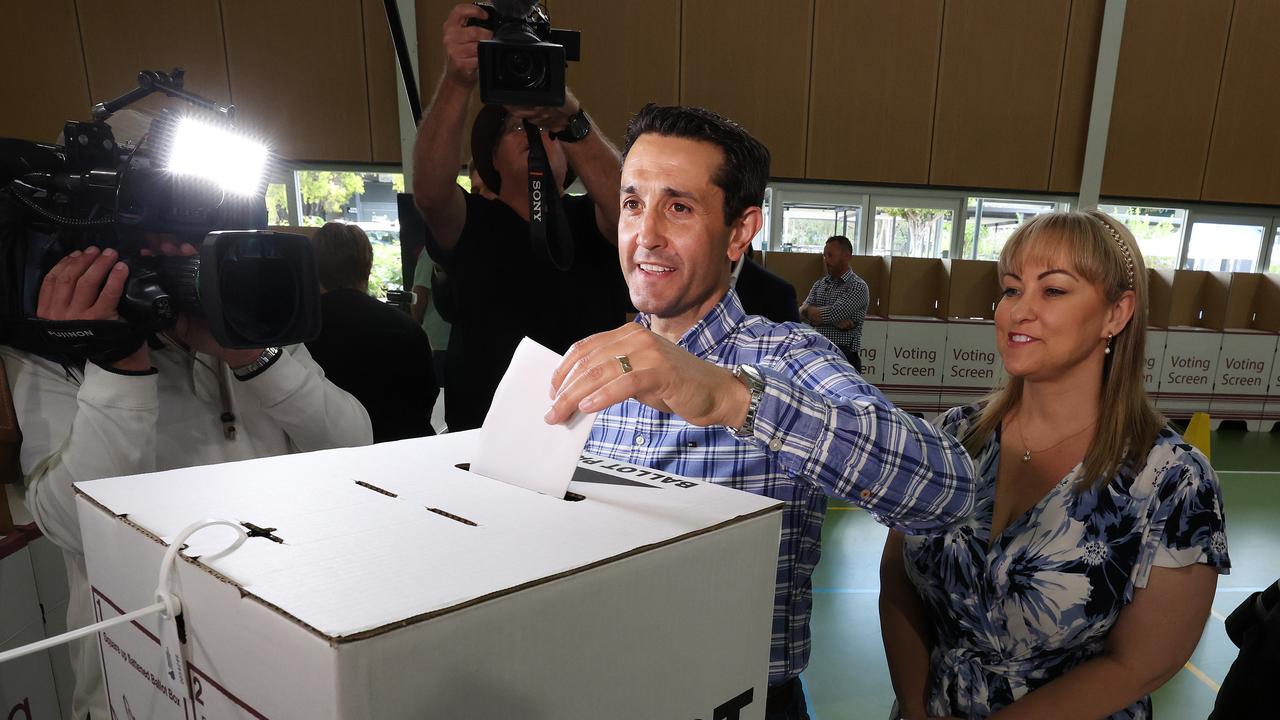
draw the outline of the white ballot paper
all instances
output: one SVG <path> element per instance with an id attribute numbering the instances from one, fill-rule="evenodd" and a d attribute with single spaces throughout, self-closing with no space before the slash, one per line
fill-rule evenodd
<path id="1" fill-rule="evenodd" d="M 552 374 L 562 361 L 562 356 L 526 337 L 520 343 L 505 374 L 498 387 L 482 428 L 478 452 L 471 464 L 471 472 L 558 498 L 563 498 L 580 457 L 596 415 L 577 413 L 565 424 L 549 425 L 543 419 L 552 402 L 549 393 Z"/>

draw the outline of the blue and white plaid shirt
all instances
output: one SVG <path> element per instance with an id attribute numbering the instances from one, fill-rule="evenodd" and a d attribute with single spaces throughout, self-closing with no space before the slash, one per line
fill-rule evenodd
<path id="1" fill-rule="evenodd" d="M 943 527 L 971 512 L 974 468 L 960 443 L 930 424 L 897 409 L 852 369 L 834 346 L 811 328 L 795 323 L 777 324 L 758 316 L 747 316 L 733 290 L 681 338 L 679 345 L 695 356 L 724 367 L 755 365 L 765 379 L 766 388 L 759 406 L 752 437 L 740 438 L 724 426 L 696 427 L 671 414 L 661 413 L 630 399 L 604 410 L 597 418 L 586 447 L 588 452 L 785 501 L 778 565 L 770 666 L 771 686 L 797 676 L 807 665 L 810 652 L 811 577 L 821 554 L 821 534 L 828 494 L 844 498 L 872 512 L 881 522 L 910 533 Z M 649 318 L 642 314 L 636 321 L 649 327 Z"/>

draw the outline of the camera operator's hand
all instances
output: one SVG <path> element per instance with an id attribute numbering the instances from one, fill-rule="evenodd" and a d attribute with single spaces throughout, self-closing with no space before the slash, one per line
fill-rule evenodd
<path id="1" fill-rule="evenodd" d="M 568 125 L 569 118 L 578 112 L 581 108 L 581 104 L 571 91 L 566 87 L 566 99 L 564 104 L 559 107 L 535 106 L 506 106 L 507 111 L 513 116 L 530 122 L 541 129 L 551 132 L 563 131 Z"/>
<path id="2" fill-rule="evenodd" d="M 103 250 L 92 246 L 83 251 L 75 251 L 60 260 L 42 281 L 38 297 L 37 318 L 58 321 L 119 321 L 118 307 L 128 275 L 128 267 L 118 260 L 117 252 L 110 248 Z M 111 365 L 115 368 L 128 371 L 145 371 L 150 369 L 149 349 L 144 342 L 135 352 Z"/>
<path id="3" fill-rule="evenodd" d="M 446 77 L 469 88 L 476 84 L 478 77 L 478 41 L 492 39 L 493 32 L 480 26 L 468 26 L 464 23 L 469 19 L 485 20 L 487 16 L 484 10 L 472 4 L 459 4 L 453 8 L 443 26 L 443 42 L 446 58 Z"/>
<path id="4" fill-rule="evenodd" d="M 173 330 L 173 336 L 193 350 L 222 359 L 232 368 L 245 367 L 262 355 L 263 349 L 228 349 L 220 345 L 212 335 L 205 319 L 185 313 L 180 313 Z M 194 256 L 200 252 L 192 245 L 186 242 L 179 246 L 171 242 L 162 242 L 158 248 L 161 255 L 171 255 Z M 151 254 L 144 249 L 143 254 Z"/>

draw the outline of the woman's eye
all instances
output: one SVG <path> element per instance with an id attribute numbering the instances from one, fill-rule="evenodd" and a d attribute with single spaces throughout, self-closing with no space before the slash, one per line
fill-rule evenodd
<path id="1" fill-rule="evenodd" d="M 1048 288 L 1045 290 L 1045 294 L 1051 296 L 1061 296 L 1066 294 L 1066 291 L 1058 288 Z"/>
<path id="2" fill-rule="evenodd" d="M 1019 292 L 1017 288 L 1008 287 L 1003 289 L 1002 294 L 1005 297 L 1015 297 Z"/>

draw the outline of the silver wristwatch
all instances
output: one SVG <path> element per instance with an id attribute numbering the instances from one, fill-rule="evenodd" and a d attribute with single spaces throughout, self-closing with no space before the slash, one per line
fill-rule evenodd
<path id="1" fill-rule="evenodd" d="M 239 379 L 248 379 L 253 377 L 272 363 L 281 353 L 281 348 L 277 347 L 269 347 L 264 349 L 257 359 L 247 365 L 232 369 L 233 375 Z"/>
<path id="2" fill-rule="evenodd" d="M 738 437 L 749 437 L 753 435 L 755 422 L 760 403 L 765 389 L 765 380 L 757 368 L 751 365 L 739 364 L 733 369 L 733 376 L 745 385 L 750 393 L 749 403 L 745 419 L 740 427 L 732 430 Z"/>

